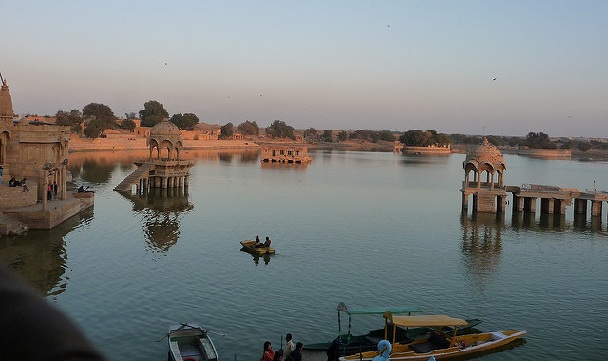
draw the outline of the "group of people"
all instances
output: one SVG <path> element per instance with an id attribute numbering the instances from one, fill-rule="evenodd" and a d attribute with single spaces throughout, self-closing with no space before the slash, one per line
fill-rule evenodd
<path id="1" fill-rule="evenodd" d="M 47 200 L 52 200 L 54 194 L 55 197 L 57 197 L 58 185 L 55 180 L 53 183 L 54 184 L 48 184 L 47 189 Z"/>
<path id="2" fill-rule="evenodd" d="M 286 341 L 285 347 L 283 350 L 273 351 L 272 345 L 270 341 L 265 341 L 263 348 L 264 348 L 262 357 L 261 357 L 260 361 L 302 361 L 302 356 L 301 352 L 304 345 L 300 342 L 294 344 L 292 334 L 288 332 L 285 337 Z"/>
<path id="3" fill-rule="evenodd" d="M 263 242 L 262 244 L 258 236 L 256 235 L 256 238 L 254 247 L 257 248 L 265 248 L 270 247 L 271 243 L 270 237 L 266 236 L 264 244 Z"/>

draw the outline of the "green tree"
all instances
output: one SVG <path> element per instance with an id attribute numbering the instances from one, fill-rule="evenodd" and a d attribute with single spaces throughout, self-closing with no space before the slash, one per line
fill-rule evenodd
<path id="1" fill-rule="evenodd" d="M 234 125 L 230 122 L 220 128 L 220 139 L 232 139 L 234 135 Z"/>
<path id="2" fill-rule="evenodd" d="M 186 130 L 192 130 L 199 122 L 199 118 L 195 114 L 191 113 L 184 113 L 183 116 L 180 112 L 179 114 L 175 114 L 171 117 L 170 122 L 176 125 L 179 129 Z"/>
<path id="3" fill-rule="evenodd" d="M 271 125 L 271 126 L 266 128 L 266 134 L 274 138 L 289 138 L 295 140 L 294 128 L 288 125 L 283 121 L 279 120 L 275 120 Z"/>
<path id="4" fill-rule="evenodd" d="M 165 110 L 162 104 L 154 100 L 150 100 L 144 104 L 144 109 L 139 111 L 141 121 L 141 125 L 147 127 L 152 127 L 160 122 L 164 119 L 169 117 L 169 113 Z"/>
<path id="5" fill-rule="evenodd" d="M 84 107 L 82 112 L 83 118 L 87 121 L 84 133 L 87 137 L 96 138 L 107 129 L 114 129 L 117 125 L 115 116 L 112 110 L 106 105 L 98 103 L 90 103 Z"/>
<path id="6" fill-rule="evenodd" d="M 129 113 L 125 113 L 125 119 L 133 120 L 137 118 L 137 114 L 135 112 L 131 112 Z"/>
<path id="7" fill-rule="evenodd" d="M 348 134 L 345 130 L 341 130 L 338 134 L 338 140 L 341 141 L 346 141 L 344 140 L 348 139 Z"/>
<path id="8" fill-rule="evenodd" d="M 399 141 L 405 145 L 410 146 L 446 146 L 451 144 L 451 139 L 449 135 L 442 133 L 438 133 L 434 130 L 428 130 L 424 131 L 420 130 L 407 130 L 403 135 L 399 137 Z"/>
<path id="9" fill-rule="evenodd" d="M 86 137 L 94 139 L 100 136 L 104 129 L 99 123 L 99 122 L 95 120 L 90 120 L 87 124 L 84 129 L 84 134 Z"/>
<path id="10" fill-rule="evenodd" d="M 81 111 L 77 110 L 71 110 L 70 112 L 59 110 L 56 114 L 56 125 L 63 126 L 70 126 L 70 131 L 74 133 L 81 134 L 83 129 L 82 127 L 83 119 Z"/>
<path id="11" fill-rule="evenodd" d="M 120 124 L 120 128 L 132 131 L 134 130 L 136 126 L 135 122 L 131 119 L 123 119 Z"/>
<path id="12" fill-rule="evenodd" d="M 316 129 L 311 127 L 311 128 L 308 129 L 304 131 L 303 135 L 305 139 L 311 140 L 313 141 L 318 139 L 318 133 Z"/>
<path id="13" fill-rule="evenodd" d="M 256 122 L 254 121 L 252 122 L 248 120 L 238 125 L 237 129 L 240 133 L 246 135 L 258 135 L 259 133 L 259 128 Z"/>
<path id="14" fill-rule="evenodd" d="M 526 138 L 526 143 L 525 143 L 528 148 L 535 149 L 557 149 L 557 145 L 549 139 L 548 134 L 541 132 L 537 133 L 533 132 L 529 132 Z"/>
<path id="15" fill-rule="evenodd" d="M 390 142 L 394 142 L 395 141 L 395 137 L 392 131 L 388 130 L 382 130 L 378 132 L 378 136 L 379 140 Z"/>
<path id="16" fill-rule="evenodd" d="M 333 132 L 330 130 L 324 130 L 322 136 L 321 135 L 321 140 L 325 142 L 333 142 Z"/>

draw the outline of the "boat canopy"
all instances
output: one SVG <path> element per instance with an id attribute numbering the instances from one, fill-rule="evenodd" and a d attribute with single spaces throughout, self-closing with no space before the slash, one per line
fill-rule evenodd
<path id="1" fill-rule="evenodd" d="M 392 322 L 397 326 L 406 327 L 437 327 L 450 326 L 454 327 L 461 326 L 466 326 L 469 324 L 464 319 L 456 318 L 445 315 L 427 315 L 405 316 L 394 316 L 388 311 L 384 316 L 386 319 Z"/>
<path id="2" fill-rule="evenodd" d="M 393 314 L 409 314 L 413 313 L 422 312 L 421 308 L 415 307 L 411 307 L 407 306 L 403 307 L 379 307 L 357 308 L 349 308 L 342 302 L 337 306 L 337 311 L 341 311 L 345 312 L 350 315 L 361 314 L 385 314 L 387 311 Z"/>

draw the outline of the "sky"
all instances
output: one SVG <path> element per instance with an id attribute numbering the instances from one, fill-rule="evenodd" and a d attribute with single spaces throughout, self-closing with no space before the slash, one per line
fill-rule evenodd
<path id="1" fill-rule="evenodd" d="M 145 102 L 156 99 L 170 113 L 195 113 L 203 123 L 220 124 L 255 121 L 262 129 L 278 119 L 297 129 L 360 129 L 405 131 L 413 129 L 433 129 L 442 133 L 513 135 L 543 132 L 553 136 L 608 137 L 608 1 L 515 0 L 441 1 L 430 0 L 362 1 L 256 1 L 56 0 L 52 1 L 0 0 L 0 73 L 8 81 L 15 113 L 53 115 L 59 110 L 83 109 L 89 102 L 107 104 L 117 116 L 141 110 Z"/>

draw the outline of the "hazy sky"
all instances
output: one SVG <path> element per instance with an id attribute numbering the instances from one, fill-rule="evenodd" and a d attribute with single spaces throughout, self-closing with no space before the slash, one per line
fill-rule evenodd
<path id="1" fill-rule="evenodd" d="M 608 1 L 511 1 L 442 1 L 313 1 L 125 1 L 52 1 L 0 0 L 0 71 L 9 84 L 15 113 L 55 114 L 59 110 L 81 109 L 90 102 L 107 104 L 117 116 L 140 111 L 147 100 L 161 101 L 169 113 L 195 113 L 202 122 L 237 125 L 246 120 L 256 121 L 260 127 L 268 126 L 277 118 L 298 129 L 388 129 L 392 130 L 431 129 L 446 133 L 524 135 L 531 131 L 559 135 L 608 137 Z"/>

